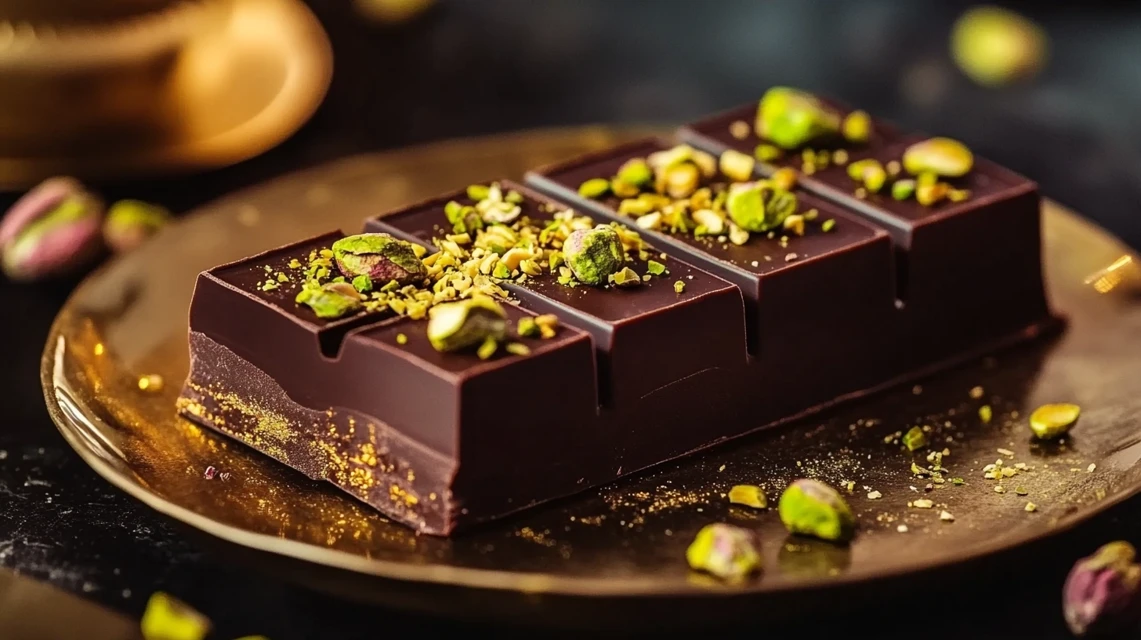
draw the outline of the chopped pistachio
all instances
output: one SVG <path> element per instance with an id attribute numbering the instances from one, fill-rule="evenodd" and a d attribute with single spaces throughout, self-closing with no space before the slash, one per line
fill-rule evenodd
<path id="1" fill-rule="evenodd" d="M 495 263 L 495 265 L 492 270 L 492 276 L 501 279 L 510 279 L 512 270 L 507 267 L 506 263 L 500 261 Z"/>
<path id="2" fill-rule="evenodd" d="M 953 522 L 955 519 L 953 515 L 950 512 L 943 510 L 940 514 L 940 520 L 947 522 Z"/>
<path id="3" fill-rule="evenodd" d="M 911 505 L 912 507 L 920 509 L 931 509 L 934 505 L 934 501 L 927 499 L 919 499 L 912 502 Z"/>
<path id="4" fill-rule="evenodd" d="M 486 185 L 474 184 L 467 187 L 466 192 L 467 197 L 472 200 L 477 202 L 485 199 L 489 196 L 490 188 Z"/>
<path id="5" fill-rule="evenodd" d="M 675 293 L 679 294 L 683 293 L 685 289 L 685 285 L 684 281 L 679 280 L 674 282 L 674 287 Z"/>
<path id="6" fill-rule="evenodd" d="M 539 336 L 539 328 L 535 321 L 535 319 L 529 316 L 525 316 L 520 318 L 517 324 L 517 335 L 524 337 L 535 337 Z"/>
<path id="7" fill-rule="evenodd" d="M 924 206 L 933 206 L 943 199 L 947 195 L 948 189 L 947 183 L 938 182 L 934 184 L 919 184 L 916 189 L 915 196 L 917 201 Z"/>
<path id="8" fill-rule="evenodd" d="M 638 187 L 644 187 L 650 184 L 653 179 L 653 172 L 648 163 L 642 158 L 634 158 L 625 162 L 618 170 L 616 174 L 616 178 L 628 184 Z"/>
<path id="9" fill-rule="evenodd" d="M 978 413 L 980 420 L 985 424 L 987 424 L 991 421 L 993 414 L 992 408 L 988 405 L 984 405 L 979 408 Z"/>
<path id="10" fill-rule="evenodd" d="M 966 175 L 973 167 L 973 156 L 970 150 L 959 141 L 943 137 L 935 137 L 914 144 L 907 148 L 902 159 L 903 167 L 913 175 L 930 172 L 942 177 L 960 177 Z"/>
<path id="11" fill-rule="evenodd" d="M 671 167 L 664 171 L 664 180 L 665 192 L 671 197 L 680 199 L 689 197 L 698 188 L 701 177 L 700 169 L 693 163 L 684 163 Z"/>
<path id="12" fill-rule="evenodd" d="M 490 298 L 482 295 L 477 295 L 460 301 L 434 305 L 429 311 L 429 321 L 427 329 L 428 338 L 434 348 L 439 351 L 456 351 L 489 341 L 495 342 L 504 336 L 506 325 L 506 314 L 500 305 Z"/>
<path id="13" fill-rule="evenodd" d="M 647 272 L 652 275 L 658 276 L 662 275 L 667 272 L 665 265 L 661 263 L 654 260 L 649 260 L 647 263 Z"/>
<path id="14" fill-rule="evenodd" d="M 909 451 L 915 451 L 927 446 L 927 438 L 922 428 L 918 427 L 912 427 L 903 437 L 902 441 Z"/>
<path id="15" fill-rule="evenodd" d="M 210 620 L 186 604 L 161 591 L 153 594 L 149 599 L 140 624 L 142 636 L 147 640 L 203 640 L 210 633 L 212 626 Z"/>
<path id="16" fill-rule="evenodd" d="M 789 216 L 783 221 L 782 228 L 786 231 L 788 231 L 798 236 L 804 236 L 806 226 L 804 216 L 795 214 Z"/>
<path id="17" fill-rule="evenodd" d="M 687 549 L 686 554 L 687 563 L 694 571 L 703 571 L 725 580 L 740 580 L 759 570 L 762 561 L 755 533 L 749 530 L 722 523 L 704 525 Z"/>
<path id="18" fill-rule="evenodd" d="M 895 200 L 902 201 L 908 199 L 915 193 L 916 183 L 914 180 L 906 179 L 896 181 L 892 185 L 891 192 L 892 196 Z"/>
<path id="19" fill-rule="evenodd" d="M 624 267 L 619 271 L 608 276 L 608 281 L 612 284 L 619 287 L 632 287 L 637 286 L 641 283 L 641 279 L 637 273 L 632 269 L 628 267 Z"/>
<path id="20" fill-rule="evenodd" d="M 1034 512 L 1037 510 L 1037 506 L 1032 502 L 1027 502 L 1024 508 L 1025 512 Z"/>
<path id="21" fill-rule="evenodd" d="M 512 342 L 505 345 L 505 350 L 512 355 L 521 356 L 528 356 L 531 352 L 530 348 L 524 344 L 516 342 Z"/>
<path id="22" fill-rule="evenodd" d="M 799 148 L 817 139 L 839 132 L 841 121 L 839 114 L 827 107 L 814 96 L 806 92 L 787 87 L 773 87 L 766 92 L 759 103 L 754 127 L 757 135 L 787 149 Z"/>
<path id="23" fill-rule="evenodd" d="M 353 286 L 343 282 L 328 283 L 321 285 L 313 281 L 305 284 L 295 299 L 296 303 L 305 305 L 311 308 L 317 317 L 324 319 L 336 319 L 361 309 L 361 295 Z"/>
<path id="24" fill-rule="evenodd" d="M 755 158 L 735 150 L 729 149 L 722 153 L 719 160 L 719 166 L 721 173 L 731 180 L 739 182 L 745 182 L 752 178 L 755 165 Z"/>
<path id="25" fill-rule="evenodd" d="M 783 151 L 779 148 L 770 144 L 759 144 L 755 149 L 754 156 L 758 161 L 768 163 L 780 159 L 783 155 Z"/>
<path id="26" fill-rule="evenodd" d="M 796 170 L 790 167 L 784 167 L 777 170 L 770 176 L 769 181 L 777 188 L 786 191 L 790 191 L 797 185 L 797 174 Z"/>
<path id="27" fill-rule="evenodd" d="M 865 169 L 863 173 L 863 183 L 866 189 L 872 193 L 878 193 L 883 187 L 887 179 L 887 175 L 884 169 L 880 165 L 876 164 Z"/>
<path id="28" fill-rule="evenodd" d="M 729 130 L 730 134 L 734 139 L 741 140 L 747 139 L 752 132 L 752 129 L 746 121 L 740 120 L 730 123 Z"/>
<path id="29" fill-rule="evenodd" d="M 498 341 L 492 337 L 486 337 L 477 349 L 477 356 L 482 360 L 490 359 L 494 355 L 498 348 Z"/>
<path id="30" fill-rule="evenodd" d="M 610 181 L 603 178 L 596 178 L 587 180 L 580 185 L 578 189 L 579 195 L 588 198 L 599 198 L 609 193 L 610 187 Z"/>
<path id="31" fill-rule="evenodd" d="M 558 326 L 558 318 L 553 314 L 543 314 L 535 317 L 535 323 L 539 328 L 541 338 L 546 339 L 553 338 L 556 334 L 556 330 Z"/>
<path id="32" fill-rule="evenodd" d="M 746 244 L 750 237 L 749 232 L 732 223 L 730 223 L 728 237 L 730 242 L 738 246 L 742 246 Z"/>
<path id="33" fill-rule="evenodd" d="M 354 277 L 351 283 L 354 289 L 361 293 L 366 293 L 372 290 L 373 284 L 371 279 L 368 275 L 362 274 Z"/>
<path id="34" fill-rule="evenodd" d="M 1068 403 L 1044 404 L 1033 411 L 1029 418 L 1030 427 L 1036 437 L 1040 439 L 1054 439 L 1068 432 L 1078 419 L 1081 411 L 1079 405 Z"/>
<path id="35" fill-rule="evenodd" d="M 866 158 L 851 163 L 847 165 L 847 173 L 850 178 L 858 182 L 865 183 L 867 180 L 865 176 L 870 170 L 882 174 L 886 177 L 886 173 L 879 161 L 873 158 Z"/>
<path id="36" fill-rule="evenodd" d="M 826 233 L 832 231 L 836 225 L 836 221 L 833 219 L 828 219 L 823 222 L 821 226 L 821 230 Z"/>
<path id="37" fill-rule="evenodd" d="M 610 190 L 616 197 L 628 199 L 638 195 L 641 189 L 639 186 L 616 177 L 610 181 Z"/>
<path id="38" fill-rule="evenodd" d="M 957 203 L 958 202 L 962 202 L 966 200 L 970 197 L 970 190 L 962 189 L 948 188 L 946 197 L 949 201 Z"/>
<path id="39" fill-rule="evenodd" d="M 737 183 L 730 187 L 726 206 L 730 217 L 739 227 L 751 232 L 763 232 L 779 227 L 789 215 L 793 214 L 797 207 L 797 198 L 793 193 L 776 187 L 770 183 L 763 181 L 751 183 Z"/>
<path id="40" fill-rule="evenodd" d="M 842 166 L 847 164 L 849 160 L 849 155 L 847 150 L 843 149 L 838 149 L 833 152 L 832 157 L 833 163 L 838 166 Z"/>
<path id="41" fill-rule="evenodd" d="M 407 336 L 403 333 L 398 333 L 395 338 L 397 343 L 401 345 L 407 344 L 408 340 Z"/>
<path id="42" fill-rule="evenodd" d="M 855 518 L 847 504 L 836 490 L 820 481 L 809 479 L 802 479 L 794 482 L 782 494 L 779 502 L 778 509 L 781 521 L 791 533 L 814 536 L 825 540 L 836 541 L 847 541 L 852 537 L 855 527 Z"/>
<path id="43" fill-rule="evenodd" d="M 737 485 L 732 487 L 728 493 L 728 498 L 731 503 L 762 509 L 767 508 L 767 498 L 762 488 L 754 485 Z"/>
<path id="44" fill-rule="evenodd" d="M 859 109 L 848 114 L 844 119 L 842 123 L 842 132 L 843 136 L 847 141 L 860 144 L 865 143 L 870 139 L 872 128 L 872 121 L 870 115 L 866 112 Z"/>

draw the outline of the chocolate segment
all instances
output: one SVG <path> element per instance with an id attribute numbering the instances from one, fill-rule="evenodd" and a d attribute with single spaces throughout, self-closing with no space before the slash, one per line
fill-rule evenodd
<path id="1" fill-rule="evenodd" d="M 645 232 L 663 248 L 739 286 L 745 298 L 750 352 L 760 360 L 758 368 L 766 378 L 814 379 L 811 389 L 789 389 L 793 402 L 812 394 L 819 402 L 864 387 L 873 379 L 891 375 L 899 368 L 888 342 L 895 326 L 892 255 L 888 235 L 829 202 L 798 190 L 799 211 L 817 210 L 816 222 L 806 227 L 804 236 L 780 240 L 787 232 L 778 229 L 772 235 L 754 234 L 740 247 L 722 237 L 697 237 L 689 233 Z M 595 199 L 581 197 L 577 188 L 588 179 L 613 176 L 626 161 L 669 148 L 657 139 L 648 139 L 528 173 L 530 184 L 578 207 L 613 220 L 630 220 L 617 212 L 620 199 L 613 196 Z M 840 371 L 826 364 L 840 360 L 860 365 Z M 822 221 L 834 220 L 824 232 Z M 714 180 L 726 181 L 720 174 Z"/>
<path id="2" fill-rule="evenodd" d="M 852 163 L 872 158 L 882 166 L 901 163 L 905 150 L 929 136 L 901 133 L 894 125 L 873 120 L 869 142 L 854 145 L 835 138 L 814 148 L 844 151 L 846 163 L 815 163 L 811 174 L 804 172 L 804 149 L 785 151 L 780 158 L 756 163 L 758 175 L 768 175 L 785 166 L 800 171 L 799 184 L 825 198 L 842 204 L 890 232 L 897 251 L 897 280 L 909 331 L 906 345 L 912 367 L 947 357 L 970 345 L 1023 330 L 1050 315 L 1041 269 L 1040 195 L 1034 182 L 984 159 L 975 157 L 972 169 L 962 177 L 939 179 L 966 197 L 957 202 L 945 197 L 929 207 L 919 203 L 914 195 L 899 200 L 891 194 L 893 181 L 916 179 L 901 169 L 879 192 L 870 192 L 848 174 Z M 730 149 L 753 155 L 758 145 L 767 143 L 751 128 L 758 106 L 748 105 L 681 128 L 678 137 L 713 154 Z M 743 139 L 733 135 L 733 122 L 748 121 L 748 133 Z M 843 114 L 849 110 L 829 102 Z"/>
<path id="3" fill-rule="evenodd" d="M 745 362 L 745 326 L 743 305 L 739 288 L 675 258 L 668 258 L 649 245 L 627 265 L 637 273 L 640 283 L 633 287 L 562 285 L 548 267 L 536 275 L 523 277 L 521 282 L 505 281 L 502 285 L 518 297 L 523 306 L 538 313 L 554 313 L 564 322 L 590 333 L 599 352 L 600 395 L 605 405 L 625 406 L 687 377 L 707 370 L 740 368 Z M 366 231 L 389 233 L 434 249 L 433 241 L 453 232 L 443 209 L 449 201 L 471 206 L 476 203 L 462 190 L 367 221 Z M 539 230 L 547 226 L 554 214 L 567 207 L 511 181 L 500 181 L 501 188 L 521 194 L 521 215 Z M 702 349 L 676 349 L 678 345 L 692 338 L 701 340 Z M 667 270 L 657 275 L 650 273 L 651 260 Z M 675 282 L 684 282 L 684 291 L 675 291 Z"/>

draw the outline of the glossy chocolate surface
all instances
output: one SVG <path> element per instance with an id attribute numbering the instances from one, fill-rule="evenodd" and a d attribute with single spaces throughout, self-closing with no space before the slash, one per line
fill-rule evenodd
<path id="1" fill-rule="evenodd" d="M 859 388 L 856 378 L 888 376 L 898 368 L 887 342 L 895 324 L 895 297 L 891 247 L 888 236 L 837 205 L 798 190 L 799 211 L 818 210 L 817 222 L 808 225 L 804 237 L 789 237 L 786 248 L 781 246 L 779 231 L 772 240 L 763 234 L 755 234 L 741 247 L 715 238 L 697 238 L 691 235 L 651 231 L 644 232 L 661 245 L 740 287 L 746 301 L 750 352 L 762 360 L 762 369 L 783 371 L 790 375 L 815 371 L 815 391 L 835 396 Z M 618 198 L 586 199 L 578 195 L 577 187 L 587 179 L 612 176 L 625 161 L 667 148 L 667 143 L 652 138 L 528 173 L 529 183 L 580 208 L 614 220 L 630 220 L 617 213 Z M 825 363 L 837 358 L 863 363 L 858 374 L 843 373 L 830 382 Z M 831 232 L 822 231 L 819 223 L 832 218 L 836 223 Z"/>
<path id="2" fill-rule="evenodd" d="M 679 260 L 667 257 L 652 246 L 648 248 L 649 258 L 664 264 L 669 271 L 630 288 L 561 285 L 548 270 L 521 283 L 503 282 L 525 307 L 539 313 L 554 313 L 562 320 L 592 334 L 599 355 L 600 395 L 605 405 L 629 403 L 682 379 L 709 369 L 741 367 L 745 360 L 745 320 L 740 291 L 733 285 Z M 464 191 L 458 191 L 366 222 L 366 230 L 393 234 L 433 249 L 432 239 L 451 233 L 443 208 L 448 201 L 473 204 Z M 567 207 L 511 181 L 500 181 L 504 190 L 516 190 L 524 196 L 521 213 L 541 229 L 552 219 L 552 214 Z M 685 339 L 686 327 L 698 327 L 705 337 L 702 349 L 678 350 L 670 347 Z M 629 266 L 641 276 L 647 275 L 647 261 L 635 256 Z M 674 282 L 685 282 L 684 292 L 675 292 Z"/>

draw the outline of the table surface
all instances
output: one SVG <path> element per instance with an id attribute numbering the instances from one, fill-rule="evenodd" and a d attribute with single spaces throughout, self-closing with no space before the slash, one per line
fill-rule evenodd
<path id="1" fill-rule="evenodd" d="M 316 117 L 291 140 L 255 160 L 195 177 L 96 186 L 112 197 L 127 196 L 158 201 L 179 212 L 268 178 L 349 154 L 459 136 L 551 125 L 602 122 L 674 123 L 749 100 L 772 83 L 792 83 L 831 94 L 917 128 L 957 136 L 985 155 L 1035 178 L 1046 194 L 1079 210 L 1136 246 L 1141 246 L 1141 225 L 1132 220 L 1141 191 L 1141 125 L 1132 115 L 1141 104 L 1131 53 L 1141 41 L 1141 12 L 1102 2 L 1083 2 L 1081 13 L 1013 2 L 1049 27 L 1054 43 L 1051 65 L 1036 85 L 988 93 L 963 81 L 945 57 L 948 24 L 967 3 L 867 0 L 857 3 L 797 0 L 721 0 L 712 14 L 703 3 L 666 0 L 479 0 L 440 0 L 434 12 L 400 28 L 369 25 L 353 13 L 345 0 L 310 0 L 333 39 L 338 68 L 329 98 Z M 137 617 L 151 591 L 164 590 L 184 598 L 216 620 L 223 638 L 258 632 L 273 638 L 350 638 L 404 631 L 444 633 L 482 629 L 481 623 L 438 620 L 358 606 L 258 575 L 215 555 L 183 531 L 117 492 L 87 468 L 62 440 L 46 416 L 38 381 L 38 359 L 52 318 L 76 281 L 33 285 L 0 282 L 7 309 L 0 317 L 8 342 L 0 379 L 0 405 L 5 413 L 0 446 L 0 564 Z M 1113 538 L 1141 541 L 1141 516 L 1134 501 L 1042 547 L 997 560 L 988 575 L 918 584 L 913 599 L 834 619 L 820 616 L 821 633 L 868 628 L 881 637 L 1067 637 L 1058 606 L 1060 585 L 1071 561 Z M 730 636 L 759 631 L 778 638 L 796 631 L 759 622 L 749 629 L 723 631 Z"/>

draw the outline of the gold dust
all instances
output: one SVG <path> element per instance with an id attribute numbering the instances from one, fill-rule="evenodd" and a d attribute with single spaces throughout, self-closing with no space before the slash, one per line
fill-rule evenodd
<path id="1" fill-rule="evenodd" d="M 545 530 L 542 532 L 536 532 L 530 527 L 523 527 L 515 532 L 515 536 L 534 543 L 547 547 L 553 547 L 557 545 L 557 541 L 550 537 L 550 530 Z"/>
<path id="2" fill-rule="evenodd" d="M 411 507 L 417 504 L 419 500 L 416 496 L 395 484 L 391 484 L 389 491 L 390 497 L 393 502 L 403 502 L 406 506 Z"/>
<path id="3" fill-rule="evenodd" d="M 358 467 L 351 470 L 348 480 L 348 484 L 352 487 L 364 492 L 369 490 L 376 484 L 376 480 L 372 472 L 364 468 Z"/>

